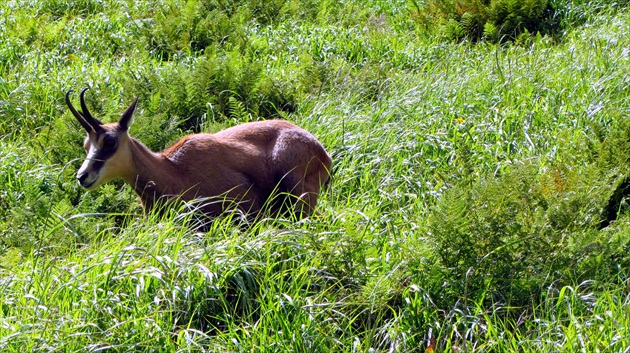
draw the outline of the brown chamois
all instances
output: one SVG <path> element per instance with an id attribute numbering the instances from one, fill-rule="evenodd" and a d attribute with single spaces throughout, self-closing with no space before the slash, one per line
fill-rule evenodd
<path id="1" fill-rule="evenodd" d="M 71 91 L 66 93 L 66 102 L 71 112 L 88 133 L 83 145 L 88 155 L 75 176 L 80 185 L 89 190 L 113 179 L 121 178 L 137 192 L 141 199 L 145 213 L 167 200 L 180 200 L 196 203 L 201 211 L 208 215 L 217 215 L 227 210 L 239 210 L 250 218 L 256 218 L 262 210 L 272 217 L 287 211 L 294 211 L 299 218 L 310 215 L 316 206 L 320 188 L 329 178 L 332 162 L 331 158 L 322 145 L 312 134 L 285 120 L 270 120 L 246 123 L 229 128 L 214 134 L 204 133 L 186 135 L 162 153 L 155 153 L 128 134 L 138 99 L 131 104 L 116 123 L 103 124 L 91 115 L 84 100 L 85 88 L 80 95 L 81 112 L 75 109 L 70 100 Z"/>

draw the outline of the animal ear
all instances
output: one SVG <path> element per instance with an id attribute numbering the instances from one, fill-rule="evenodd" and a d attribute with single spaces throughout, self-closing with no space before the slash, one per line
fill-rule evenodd
<path id="1" fill-rule="evenodd" d="M 118 122 L 119 127 L 124 131 L 127 131 L 129 127 L 133 122 L 133 116 L 136 106 L 138 99 L 139 98 L 136 98 L 133 103 L 129 106 L 122 116 Z"/>

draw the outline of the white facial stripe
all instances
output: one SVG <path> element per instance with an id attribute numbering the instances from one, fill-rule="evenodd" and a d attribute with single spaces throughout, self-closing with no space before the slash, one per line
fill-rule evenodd
<path id="1" fill-rule="evenodd" d="M 84 161 L 78 172 L 78 174 L 80 174 L 88 171 L 89 166 L 91 162 L 95 160 L 96 152 L 97 154 L 97 149 L 94 145 L 90 143 L 86 159 Z"/>

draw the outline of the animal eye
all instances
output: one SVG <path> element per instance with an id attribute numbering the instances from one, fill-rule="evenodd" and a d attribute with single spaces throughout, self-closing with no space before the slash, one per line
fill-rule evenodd
<path id="1" fill-rule="evenodd" d="M 103 141 L 103 147 L 108 148 L 108 149 L 115 148 L 117 142 L 115 138 L 109 137 L 105 137 Z"/>

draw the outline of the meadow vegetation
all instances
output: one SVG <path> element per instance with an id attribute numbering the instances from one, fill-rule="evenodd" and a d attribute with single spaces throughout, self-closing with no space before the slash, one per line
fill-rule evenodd
<path id="1" fill-rule="evenodd" d="M 408 352 L 627 352 L 630 348 L 630 216 L 627 199 L 630 182 L 630 17 L 626 2 L 565 0 L 464 0 L 272 1 L 168 0 L 9 0 L 0 4 L 0 351 L 5 352 L 130 352 Z M 87 193 L 77 185 L 74 176 L 84 157 L 84 132 L 65 106 L 64 93 L 90 86 L 86 99 L 94 115 L 111 122 L 138 96 L 138 109 L 130 133 L 154 150 L 163 149 L 188 132 L 210 132 L 251 120 L 286 118 L 312 132 L 334 157 L 333 179 L 322 195 L 317 215 L 305 220 L 269 219 L 246 227 L 227 214 L 202 233 L 189 225 L 194 215 L 177 209 L 164 216 L 143 215 L 137 195 L 119 180 Z"/>

